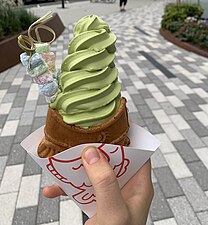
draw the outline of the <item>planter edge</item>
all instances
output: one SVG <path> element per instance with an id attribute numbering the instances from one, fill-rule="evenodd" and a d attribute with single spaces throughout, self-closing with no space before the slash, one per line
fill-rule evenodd
<path id="1" fill-rule="evenodd" d="M 17 41 L 17 39 L 20 34 L 27 35 L 27 31 L 24 31 L 20 33 L 0 42 L 0 57 L 1 61 L 0 66 L 0 72 L 2 72 L 6 70 L 19 63 L 20 62 L 19 55 L 24 51 L 18 46 Z M 58 38 L 64 30 L 65 28 L 58 14 L 56 13 L 52 14 L 54 15 L 50 20 L 45 22 L 44 24 L 50 27 L 54 30 L 56 34 L 56 38 Z M 44 41 L 50 40 L 51 38 L 51 34 L 46 32 L 43 30 L 42 29 L 40 33 L 44 35 Z M 12 51 L 12 55 L 11 53 Z"/>
<path id="2" fill-rule="evenodd" d="M 188 51 L 190 51 L 197 54 L 202 56 L 208 58 L 208 52 L 205 51 L 195 46 L 188 43 L 182 41 L 178 39 L 168 31 L 161 28 L 160 27 L 160 31 L 159 29 L 161 36 L 162 36 L 167 40 L 172 43 Z"/>

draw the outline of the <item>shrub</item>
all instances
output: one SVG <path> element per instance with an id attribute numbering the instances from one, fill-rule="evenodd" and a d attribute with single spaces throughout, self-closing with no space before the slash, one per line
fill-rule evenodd
<path id="1" fill-rule="evenodd" d="M 206 21 L 207 20 L 199 20 L 195 21 L 191 20 L 186 20 L 183 25 L 175 34 L 176 37 L 183 41 L 190 42 L 204 49 L 208 49 L 208 25 Z"/>
<path id="2" fill-rule="evenodd" d="M 169 22 L 171 23 L 167 24 L 167 28 L 166 29 L 173 33 L 174 33 L 180 29 L 184 24 L 182 21 L 172 21 L 174 22 Z"/>
<path id="3" fill-rule="evenodd" d="M 16 34 L 25 30 L 37 19 L 32 13 L 25 11 L 27 10 L 21 7 L 16 7 L 12 5 L 7 4 L 3 4 L 1 5 L 0 6 L 0 40 L 4 39 L 8 36 L 10 36 Z"/>
<path id="4" fill-rule="evenodd" d="M 186 21 L 176 34 L 177 35 L 175 36 L 180 38 L 180 40 L 190 42 L 195 43 L 195 38 L 198 32 L 200 32 L 200 30 L 199 25 L 195 22 L 187 22 L 186 24 Z"/>
<path id="5" fill-rule="evenodd" d="M 178 26 L 180 22 L 182 22 L 188 17 L 194 17 L 198 18 L 202 16 L 204 9 L 199 6 L 195 4 L 192 4 L 185 3 L 181 4 L 170 4 L 166 6 L 164 16 L 163 14 L 162 20 L 162 24 L 161 22 L 162 28 L 169 30 L 169 28 L 173 28 L 172 27 L 170 24 L 175 22 L 179 22 Z M 175 29 L 173 29 L 174 31 L 172 32 L 175 32 Z M 180 26 L 177 28 L 180 29 Z"/>

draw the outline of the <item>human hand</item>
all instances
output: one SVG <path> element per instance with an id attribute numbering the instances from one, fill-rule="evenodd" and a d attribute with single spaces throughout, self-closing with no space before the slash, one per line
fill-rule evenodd
<path id="1" fill-rule="evenodd" d="M 85 169 L 91 183 L 92 183 L 96 197 L 97 211 L 96 215 L 89 219 L 84 225 L 145 225 L 153 196 L 153 188 L 151 178 L 151 164 L 149 159 L 142 167 L 127 183 L 124 187 L 120 190 L 116 177 L 111 167 L 107 161 L 104 156 L 99 150 L 94 147 L 90 146 L 83 150 L 82 158 Z M 51 198 L 57 197 L 61 195 L 66 195 L 60 187 L 56 185 L 44 188 L 43 193 L 46 197 Z"/>

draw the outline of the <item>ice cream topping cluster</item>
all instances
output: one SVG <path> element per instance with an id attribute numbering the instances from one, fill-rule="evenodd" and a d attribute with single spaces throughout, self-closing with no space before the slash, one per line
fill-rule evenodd
<path id="1" fill-rule="evenodd" d="M 25 52 L 20 55 L 20 59 L 23 65 L 26 69 L 26 73 L 32 78 L 33 82 L 38 84 L 39 92 L 45 96 L 48 103 L 50 103 L 54 101 L 59 92 L 58 81 L 59 72 L 55 66 L 55 54 L 50 51 L 50 44 L 55 38 L 55 34 L 53 30 L 45 25 L 40 25 L 42 22 L 51 18 L 51 13 L 49 13 L 42 17 L 30 26 L 28 30 L 28 36 L 22 35 L 18 36 L 18 44 Z M 46 43 L 42 43 L 38 30 L 40 28 L 45 29 L 52 33 L 54 37 L 52 41 Z M 30 31 L 33 26 L 36 26 L 36 34 L 38 40 L 34 40 L 32 36 Z"/>

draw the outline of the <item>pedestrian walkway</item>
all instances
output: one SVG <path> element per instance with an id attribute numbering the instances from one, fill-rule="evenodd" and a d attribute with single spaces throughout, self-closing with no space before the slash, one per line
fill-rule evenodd
<path id="1" fill-rule="evenodd" d="M 86 1 L 86 0 L 82 2 L 76 2 L 72 3 L 69 1 L 65 1 L 65 6 L 64 10 L 61 6 L 61 1 L 55 5 L 53 4 L 47 6 L 43 5 L 33 5 L 35 6 L 29 8 L 28 10 L 30 10 L 36 14 L 37 16 L 41 16 L 45 14 L 49 11 L 51 11 L 55 13 L 58 13 L 65 26 L 69 26 L 67 25 L 75 22 L 84 16 L 90 14 L 94 14 L 99 16 L 113 14 L 111 13 L 119 12 L 120 10 L 119 4 L 119 0 L 118 0 L 114 3 L 91 3 L 90 0 Z M 150 3 L 157 0 L 129 0 L 127 6 L 127 10 L 134 8 L 141 7 Z"/>
<path id="2" fill-rule="evenodd" d="M 152 158 L 153 178 L 155 193 L 147 225 L 208 225 L 208 109 L 208 77 L 207 73 L 208 63 L 207 59 L 181 49 L 166 41 L 159 35 L 158 31 L 165 1 L 158 1 L 142 7 L 131 9 L 124 13 L 116 12 L 101 17 L 110 25 L 112 30 L 117 36 L 117 59 L 116 64 L 119 70 L 120 81 L 122 82 L 122 93 L 128 100 L 129 115 L 132 121 L 144 127 L 161 140 L 161 147 L 154 154 Z M 44 98 L 38 94 L 37 86 L 31 83 L 30 77 L 25 76 L 24 68 L 20 64 L 0 74 L 0 191 L 0 220 L 2 225 L 67 225 L 82 225 L 82 216 L 80 210 L 66 197 L 49 200 L 40 195 L 42 188 L 47 184 L 51 184 L 51 181 L 22 149 L 19 144 L 27 135 L 45 123 L 47 108 Z M 52 51 L 56 52 L 58 66 L 67 54 L 68 39 L 72 37 L 72 25 L 68 25 L 64 32 L 52 46 Z"/>

